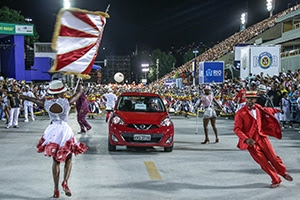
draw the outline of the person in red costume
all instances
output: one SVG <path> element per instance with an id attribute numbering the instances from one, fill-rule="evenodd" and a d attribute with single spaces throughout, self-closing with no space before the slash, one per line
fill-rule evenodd
<path id="1" fill-rule="evenodd" d="M 263 107 L 256 103 L 257 97 L 257 91 L 246 91 L 246 105 L 244 106 L 236 113 L 234 121 L 234 133 L 238 136 L 239 140 L 237 147 L 242 150 L 248 150 L 251 156 L 272 179 L 272 183 L 269 188 L 275 188 L 280 186 L 281 180 L 279 176 L 280 175 L 285 179 L 292 182 L 293 178 L 286 172 L 286 167 L 283 163 L 281 158 L 277 156 L 267 136 L 272 136 L 278 139 L 282 139 L 282 134 L 280 125 L 274 114 L 281 111 L 274 108 L 267 107 Z"/>

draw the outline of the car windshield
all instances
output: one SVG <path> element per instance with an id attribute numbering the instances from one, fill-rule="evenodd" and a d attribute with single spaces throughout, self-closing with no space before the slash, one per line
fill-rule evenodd
<path id="1" fill-rule="evenodd" d="M 134 112 L 165 112 L 165 108 L 163 103 L 161 99 L 159 97 L 145 96 L 122 96 L 117 103 L 117 110 L 123 111 Z"/>

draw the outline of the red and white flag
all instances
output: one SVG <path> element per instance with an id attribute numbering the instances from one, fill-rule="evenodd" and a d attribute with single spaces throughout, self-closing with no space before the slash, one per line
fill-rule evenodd
<path id="1" fill-rule="evenodd" d="M 93 12 L 79 9 L 75 8 L 69 9 L 62 9 L 58 14 L 56 22 L 54 34 L 53 33 L 52 47 L 56 52 L 56 59 L 52 67 L 49 72 L 60 72 L 70 74 L 75 74 L 82 77 L 89 78 L 89 73 L 91 70 L 97 55 L 106 21 L 109 16 L 107 13 L 101 12 Z"/>

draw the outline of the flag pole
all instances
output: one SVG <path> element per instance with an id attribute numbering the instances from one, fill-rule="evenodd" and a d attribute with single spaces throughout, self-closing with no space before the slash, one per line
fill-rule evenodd
<path id="1" fill-rule="evenodd" d="M 107 13 L 108 13 L 110 7 L 110 3 L 107 7 L 106 11 L 104 12 Z"/>
<path id="2" fill-rule="evenodd" d="M 76 85 L 74 89 L 73 94 L 75 94 L 80 81 L 83 79 L 80 77 L 77 79 Z"/>

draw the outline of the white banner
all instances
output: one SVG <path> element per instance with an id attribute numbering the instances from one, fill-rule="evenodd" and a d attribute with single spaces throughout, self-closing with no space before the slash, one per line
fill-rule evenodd
<path id="1" fill-rule="evenodd" d="M 277 46 L 263 46 L 251 47 L 251 59 L 252 57 L 251 63 L 252 61 L 251 73 L 256 75 L 261 73 L 262 71 L 265 76 L 267 75 L 267 74 L 271 76 L 280 74 L 279 73 L 281 68 L 281 60 L 280 53 L 281 49 L 280 45 L 275 45 Z"/>
<path id="2" fill-rule="evenodd" d="M 250 70 L 250 49 L 249 47 L 245 47 L 241 49 L 240 48 L 241 55 L 241 59 L 240 72 L 240 76 L 243 80 L 247 78 L 249 76 Z"/>

